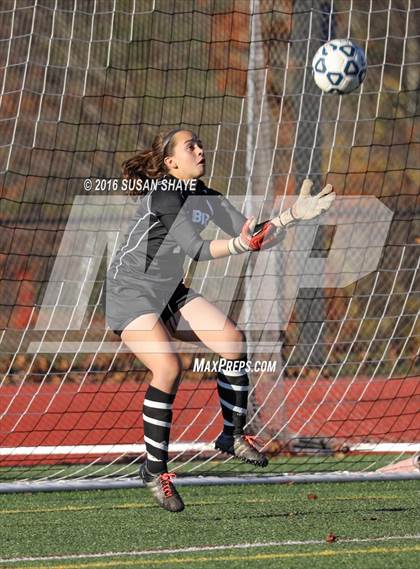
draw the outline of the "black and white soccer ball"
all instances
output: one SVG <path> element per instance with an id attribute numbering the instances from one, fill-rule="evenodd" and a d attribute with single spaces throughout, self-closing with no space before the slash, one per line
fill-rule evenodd
<path id="1" fill-rule="evenodd" d="M 358 88 L 365 78 L 367 67 L 367 63 L 365 53 L 356 43 L 349 39 L 336 39 L 328 42 L 321 46 L 317 51 L 313 59 L 312 64 L 313 76 L 316 84 L 323 92 L 330 93 L 347 94 Z"/>

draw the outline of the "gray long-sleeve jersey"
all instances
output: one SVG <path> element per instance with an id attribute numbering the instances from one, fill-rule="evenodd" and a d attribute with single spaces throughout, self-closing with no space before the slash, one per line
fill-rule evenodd
<path id="1" fill-rule="evenodd" d="M 136 213 L 120 246 L 113 259 L 106 277 L 114 283 L 136 282 L 139 286 L 143 283 L 148 286 L 169 284 L 182 280 L 184 273 L 183 267 L 186 255 L 196 260 L 207 260 L 212 259 L 210 252 L 210 241 L 203 240 L 200 236 L 201 231 L 212 221 L 225 232 L 231 236 L 239 235 L 246 219 L 222 194 L 205 186 L 200 180 L 196 180 L 195 189 L 189 185 L 169 175 L 161 179 L 157 187 L 141 198 Z"/>

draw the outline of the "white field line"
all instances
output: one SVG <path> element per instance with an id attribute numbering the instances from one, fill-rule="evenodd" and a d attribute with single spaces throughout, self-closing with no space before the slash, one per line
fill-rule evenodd
<path id="1" fill-rule="evenodd" d="M 57 455 L 68 454 L 75 455 L 98 454 L 142 453 L 146 450 L 144 444 L 114 444 L 112 445 L 89 445 L 59 446 L 15 447 L 0 447 L 0 456 Z M 420 452 L 420 443 L 363 443 L 352 445 L 349 450 L 353 451 L 383 453 Z M 196 443 L 174 443 L 170 445 L 170 450 L 175 452 L 192 451 L 190 450 L 203 451 L 215 450 L 212 443 Z"/>
<path id="2" fill-rule="evenodd" d="M 146 451 L 145 444 L 115 444 L 111 445 L 96 445 L 48 446 L 26 447 L 12 447 L 8 448 L 4 447 L 0 448 L 0 456 L 17 456 L 21 455 L 25 456 L 29 455 L 33 456 L 38 455 L 57 455 L 68 454 L 75 455 L 98 454 L 118 454 L 133 453 L 140 454 Z M 203 451 L 208 450 L 214 450 L 214 446 L 209 443 L 175 443 L 171 445 L 171 451 L 179 451 L 179 452 L 191 450 Z"/>
<path id="3" fill-rule="evenodd" d="M 251 543 L 238 544 L 180 548 L 168 549 L 159 549 L 144 551 L 118 552 L 108 552 L 93 554 L 81 554 L 58 556 L 30 557 L 10 558 L 0 558 L 0 563 L 36 562 L 43 561 L 60 561 L 76 559 L 94 559 L 114 557 L 137 557 L 151 555 L 155 555 L 185 553 L 211 551 L 217 551 L 229 549 L 243 549 L 267 547 L 278 547 L 316 545 L 326 544 L 325 540 L 317 540 L 295 541 L 286 541 Z M 346 539 L 338 539 L 337 543 L 349 544 L 352 543 L 359 543 L 382 542 L 404 540 L 420 540 L 420 534 L 414 535 L 392 536 L 358 539 L 360 538 Z"/>

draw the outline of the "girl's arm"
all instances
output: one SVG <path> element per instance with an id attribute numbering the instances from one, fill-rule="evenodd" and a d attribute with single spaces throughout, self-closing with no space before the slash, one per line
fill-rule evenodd
<path id="1" fill-rule="evenodd" d="M 197 232 L 197 230 L 184 208 L 184 204 L 178 192 L 172 191 L 156 191 L 152 195 L 151 211 L 162 223 L 166 227 L 167 231 L 189 257 L 197 261 L 204 261 L 227 256 L 231 254 L 228 247 L 229 239 L 207 240 L 203 240 Z"/>
<path id="2" fill-rule="evenodd" d="M 232 234 L 238 236 L 232 239 L 203 240 L 197 232 L 196 228 L 190 219 L 190 215 L 181 198 L 179 192 L 165 191 L 158 191 L 153 193 L 151 211 L 160 220 L 174 240 L 178 243 L 187 255 L 197 261 L 204 261 L 228 256 L 234 254 L 255 250 L 261 248 L 261 235 L 254 239 L 255 220 L 252 218 L 248 220 L 226 200 L 223 209 L 226 215 L 224 221 Z M 199 212 L 200 199 L 193 204 Z M 274 225 L 270 228 L 275 231 Z M 236 227 L 238 232 L 234 233 Z M 205 200 L 204 196 L 199 197 Z M 227 213 L 230 208 L 231 212 Z"/>
<path id="3" fill-rule="evenodd" d="M 269 248 L 280 242 L 284 236 L 284 231 L 277 229 L 271 224 L 269 220 L 256 224 L 253 218 L 248 219 L 237 209 L 219 192 L 205 186 L 201 179 L 198 184 L 202 184 L 201 190 L 209 196 L 212 209 L 214 209 L 213 222 L 235 239 L 227 240 L 212 240 L 210 249 L 215 258 L 223 257 L 229 255 Z"/>
<path id="4" fill-rule="evenodd" d="M 254 234 L 267 231 L 270 223 L 274 225 L 277 229 L 277 243 L 281 236 L 280 231 L 284 229 L 291 223 L 314 218 L 330 208 L 336 196 L 331 185 L 326 185 L 320 193 L 314 196 L 310 194 L 313 183 L 310 179 L 305 179 L 302 185 L 298 199 L 291 207 L 272 219 L 256 224 L 254 230 Z M 214 221 L 226 232 L 231 235 L 238 235 L 246 221 L 246 217 L 240 212 L 221 194 L 213 190 L 208 189 L 210 193 L 220 197 L 216 201 L 217 209 Z M 272 244 L 267 243 L 267 246 L 274 244 L 274 240 L 270 240 Z"/>
<path id="5" fill-rule="evenodd" d="M 214 259 L 218 258 L 222 258 L 231 255 L 228 244 L 229 244 L 229 240 L 225 239 L 220 239 L 216 240 L 212 240 L 210 243 L 210 253 Z"/>

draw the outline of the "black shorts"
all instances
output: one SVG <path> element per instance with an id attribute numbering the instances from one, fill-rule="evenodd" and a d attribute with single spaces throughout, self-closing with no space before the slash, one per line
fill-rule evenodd
<path id="1" fill-rule="evenodd" d="M 162 290 L 156 289 L 147 291 L 141 286 L 135 288 L 119 285 L 113 286 L 107 290 L 106 297 L 106 320 L 110 328 L 119 336 L 128 324 L 141 315 L 149 313 L 157 313 L 165 323 L 183 306 L 193 299 L 202 295 L 187 287 L 181 281 L 167 302 L 168 294 L 164 294 Z"/>

